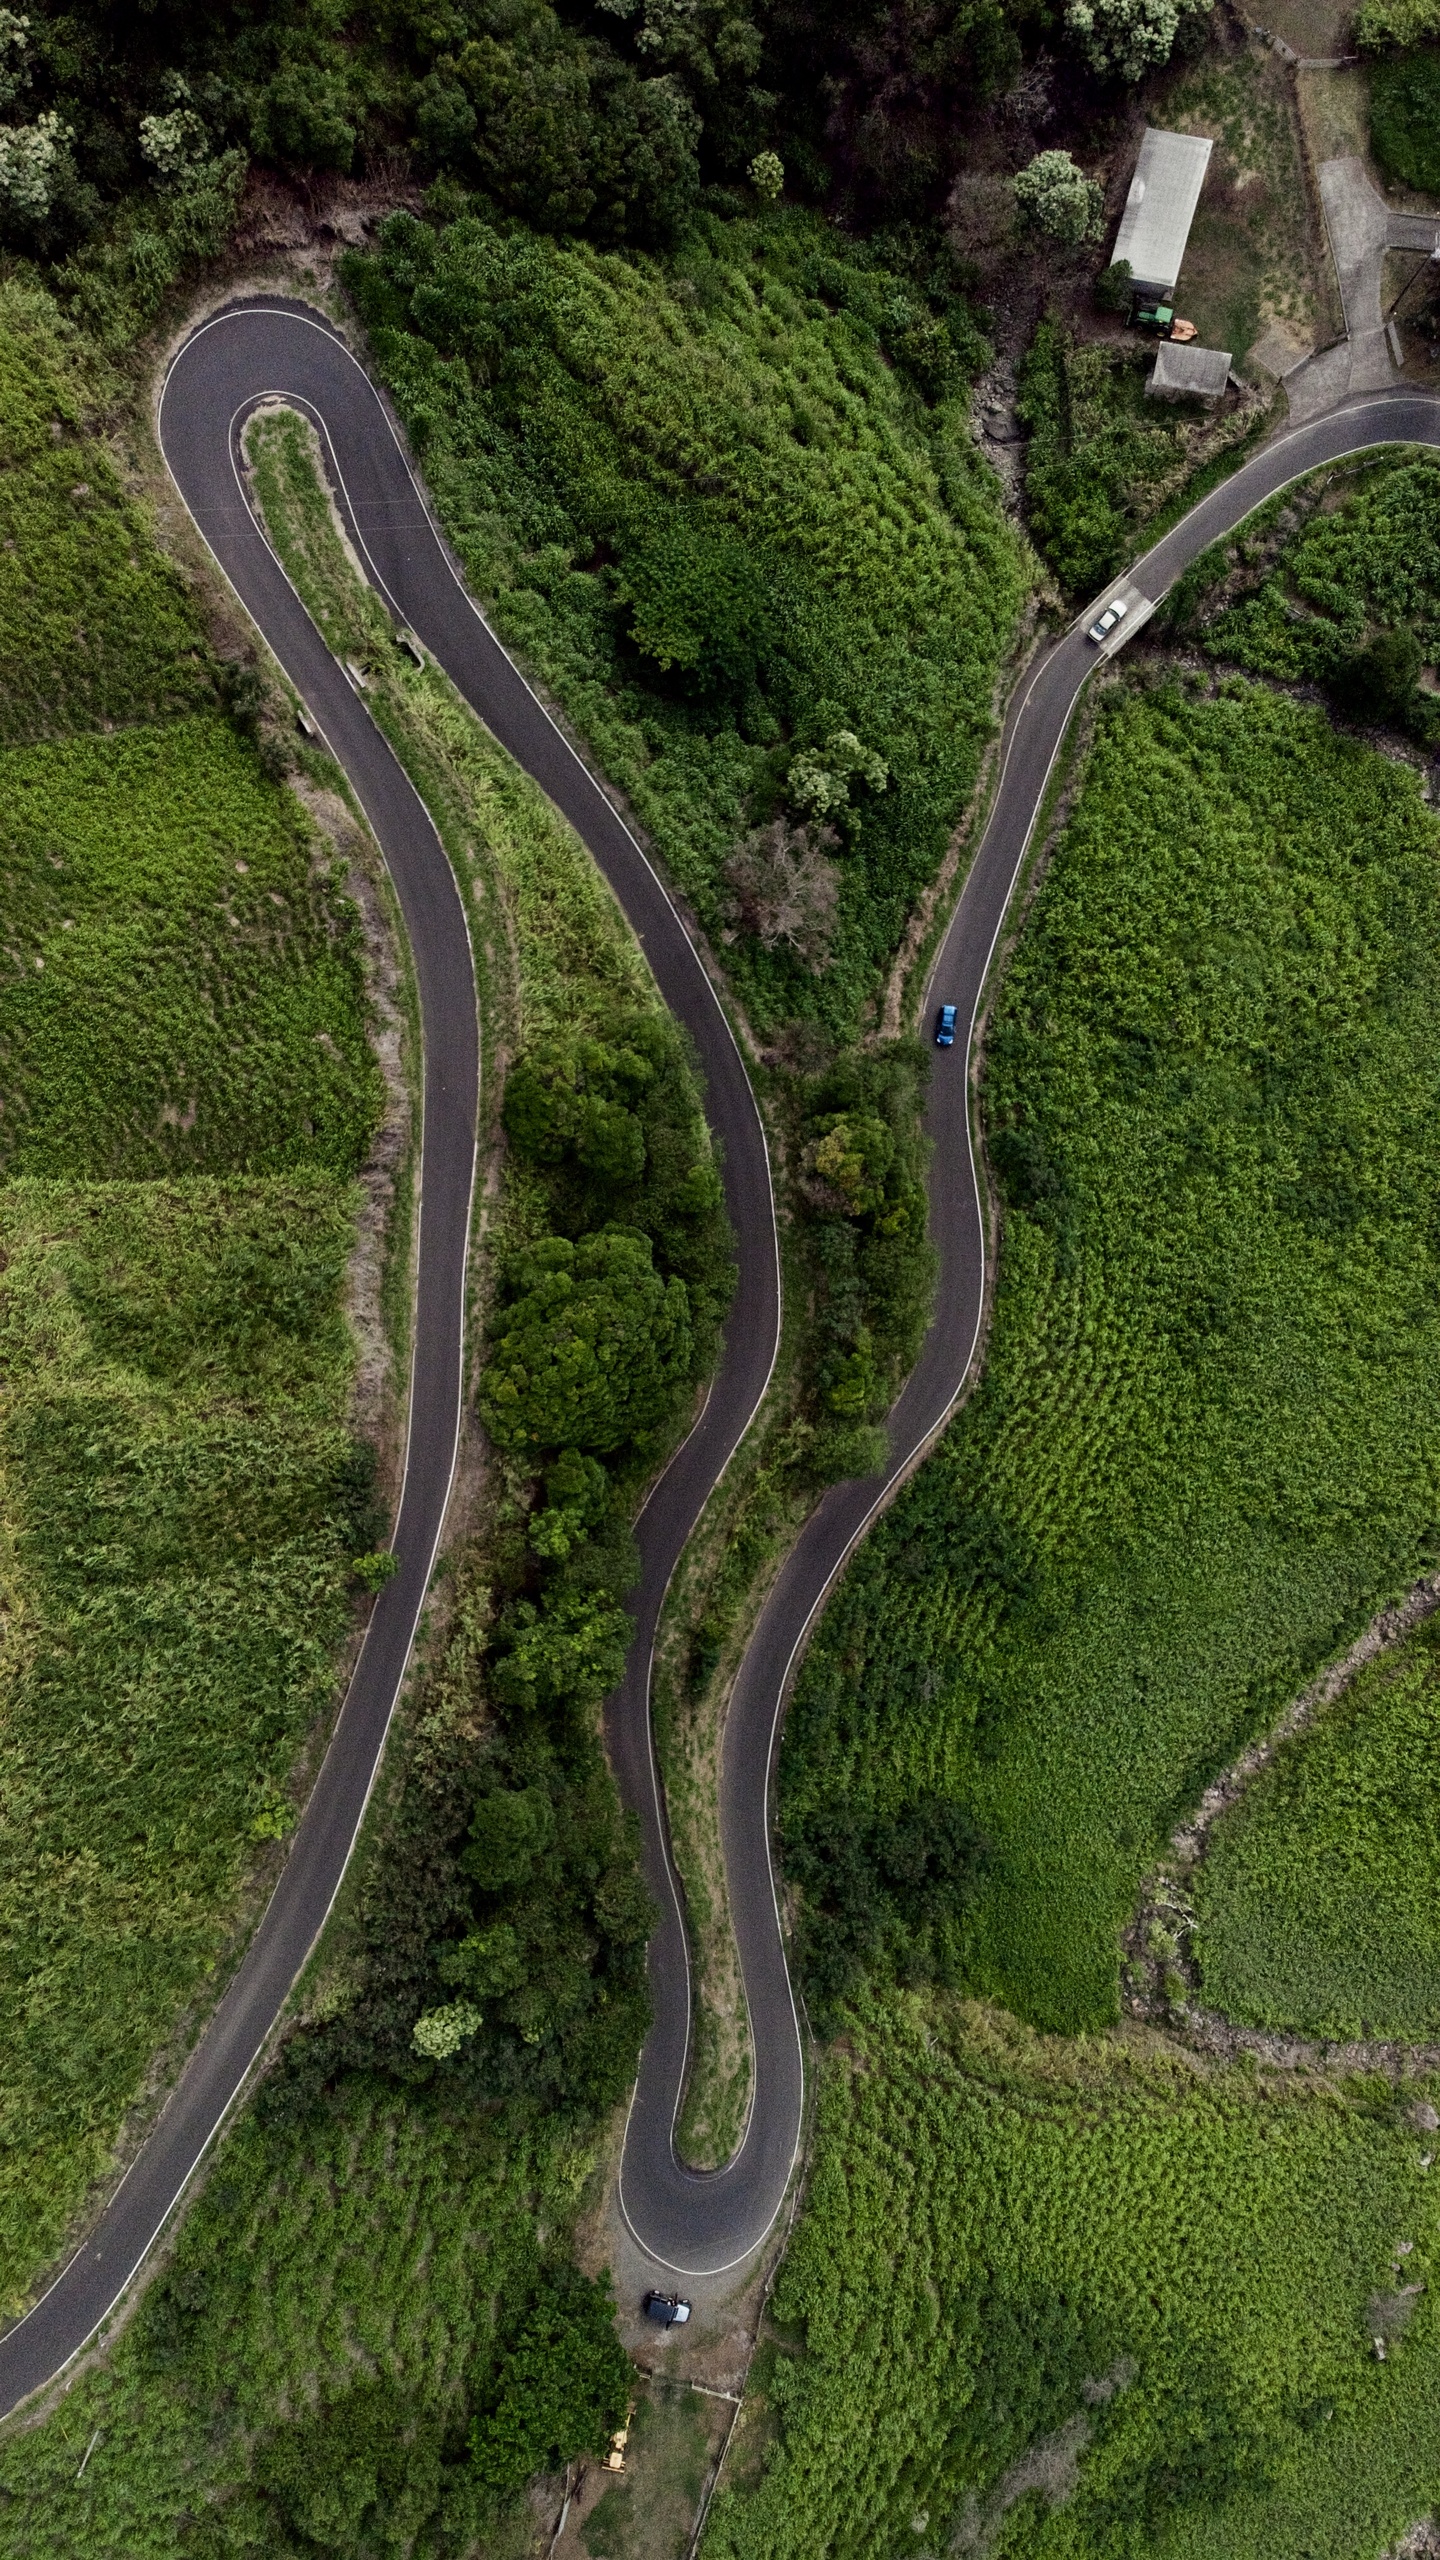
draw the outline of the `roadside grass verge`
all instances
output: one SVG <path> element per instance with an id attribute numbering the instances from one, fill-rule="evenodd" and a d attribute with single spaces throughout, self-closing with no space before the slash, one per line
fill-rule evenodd
<path id="1" fill-rule="evenodd" d="M 940 1974 L 1052 2027 L 1083 2029 L 1117 2014 L 1117 1936 L 1159 1845 L 1207 1782 L 1433 1553 L 1438 1497 L 1429 1417 L 1440 1382 L 1432 1168 L 1440 1063 L 1435 1027 L 1439 832 L 1413 773 L 1332 732 L 1315 712 L 1229 677 L 1215 696 L 1177 684 L 1120 694 L 1102 718 L 1083 787 L 998 997 L 985 1071 L 985 1128 L 1004 1211 L 993 1335 L 983 1382 L 937 1453 L 870 1536 L 818 1629 L 785 1730 L 779 1792 L 786 1869 L 803 1890 L 802 1945 L 812 2005 L 823 2022 L 866 1968 Z"/>
<path id="2" fill-rule="evenodd" d="M 1003 2553 L 1053 2560 L 1135 2560 L 1159 2547 L 1192 2560 L 1362 2560 L 1431 2506 L 1440 2478 L 1440 2327 L 1430 2282 L 1440 2235 L 1440 2188 L 1423 2174 L 1413 2111 L 1432 2086 L 1349 2085 L 1205 2064 L 1143 2036 L 1060 2044 L 1033 2037 L 1004 2017 L 937 1996 L 890 1994 L 852 2010 L 822 2076 L 816 2162 L 804 2213 L 774 2295 L 775 2332 L 756 2358 L 731 2481 L 716 2497 L 702 2547 L 708 2560 L 820 2560 L 823 2554 Z"/>
<path id="3" fill-rule="evenodd" d="M 1370 1667 L 1312 1729 L 1291 1739 L 1218 1821 L 1195 1879 L 1196 1946 L 1205 2000 L 1241 2024 L 1339 2039 L 1433 2039 L 1440 2031 L 1440 1927 L 1435 1908 L 1435 1843 L 1440 1824 L 1440 1630 L 1427 1622 L 1393 1654 Z"/>

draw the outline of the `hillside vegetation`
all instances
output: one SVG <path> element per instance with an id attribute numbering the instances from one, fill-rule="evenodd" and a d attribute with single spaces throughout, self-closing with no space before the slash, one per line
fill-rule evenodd
<path id="1" fill-rule="evenodd" d="M 1440 1633 L 1432 1622 L 1364 1674 L 1313 1730 L 1293 1739 L 1218 1823 L 1196 1883 L 1197 1947 L 1206 2001 L 1243 2023 L 1328 2037 L 1432 2039 L 1440 2032 L 1440 1927 L 1435 1908 L 1435 1842 L 1440 1830 Z"/>
<path id="2" fill-rule="evenodd" d="M 194 610 L 89 426 L 97 376 L 43 299 L 5 289 L 0 334 L 0 500 L 16 529 L 0 559 L 0 828 L 5 921 L 0 990 L 0 1517 L 6 1591 L 0 1880 L 0 2302 L 15 2308 L 108 2160 L 128 2106 L 234 1929 L 247 1870 L 294 1819 L 288 1781 L 300 1744 L 331 1696 L 354 1551 L 375 1543 L 374 1456 L 347 1424 L 354 1348 L 340 1309 L 359 1169 L 381 1108 L 358 918 L 313 847 L 309 826 L 228 711 L 254 709 L 208 650 Z"/>
<path id="3" fill-rule="evenodd" d="M 1168 610 L 1178 629 L 1197 632 L 1208 655 L 1280 681 L 1323 683 L 1347 717 L 1398 725 L 1422 740 L 1436 735 L 1437 701 L 1416 685 L 1423 665 L 1440 654 L 1440 465 L 1431 454 L 1401 454 L 1324 471 L 1257 513 L 1235 546 L 1211 549 L 1186 573 Z"/>
<path id="4" fill-rule="evenodd" d="M 938 2560 L 943 2553 L 1062 2560 L 1349 2560 L 1384 2549 L 1432 2501 L 1440 2474 L 1440 2337 L 1433 2283 L 1440 2199 L 1413 2116 L 1432 2086 L 1327 2088 L 1295 2076 L 1216 2067 L 1138 2039 L 1058 2045 L 945 1998 L 891 1995 L 854 2011 L 821 2085 L 818 2165 L 775 2299 L 780 2338 L 756 2369 L 747 2425 L 704 2537 L 705 2560 Z"/>
<path id="5" fill-rule="evenodd" d="M 627 1525 L 654 1447 L 583 1431 L 584 1446 L 539 1447 L 502 1429 L 478 1526 L 447 1566 L 414 1711 L 393 1737 L 380 1803 L 286 2052 L 124 2340 L 37 2436 L 0 2453 L 0 2552 L 66 2552 L 76 2520 L 97 2545 L 164 2560 L 194 2554 L 416 2551 L 437 2560 L 502 2559 L 529 2547 L 528 2477 L 602 2448 L 632 2389 L 606 2292 L 572 2265 L 572 2226 L 598 2151 L 597 2125 L 628 2087 L 645 2022 L 644 1951 L 651 1913 L 598 1735 L 598 1706 L 623 1660 L 634 1556 Z M 645 1430 L 672 1430 L 709 1358 L 729 1279 L 729 1241 L 691 1065 L 633 940 L 582 847 L 434 670 L 402 659 L 384 613 L 352 579 L 314 473 L 311 431 L 283 413 L 257 423 L 248 450 L 268 529 L 332 645 L 367 669 L 369 703 L 426 794 L 470 903 L 486 1011 L 486 1054 L 514 1060 L 504 1107 L 513 1147 L 490 1215 L 486 1278 L 502 1281 L 498 1331 L 525 1297 L 512 1283 L 561 1241 L 583 1254 L 603 1175 L 666 1290 L 681 1287 L 693 1368 L 664 1379 L 671 1400 Z M 104 2431 L 74 2507 L 75 2426 Z"/>
<path id="6" fill-rule="evenodd" d="M 958 398 L 977 349 L 973 326 L 947 279 L 891 272 L 806 215 L 779 213 L 749 220 L 697 216 L 670 262 L 660 263 L 503 231 L 471 213 L 438 230 L 399 214 L 385 226 L 378 255 L 345 266 L 383 373 L 416 440 L 441 516 L 504 635 L 552 689 L 612 780 L 625 791 L 764 1024 L 802 1011 L 849 1036 L 974 786 L 995 682 L 1022 599 L 1025 572 Z"/>
<path id="7" fill-rule="evenodd" d="M 1116 2014 L 1117 1934 L 1146 1863 L 1212 1773 L 1435 1551 L 1437 1486 L 1432 1418 L 1440 1375 L 1434 1196 L 1440 1056 L 1435 1027 L 1440 834 L 1412 772 L 1332 733 L 1318 714 L 1229 678 L 1213 699 L 1176 685 L 1118 694 L 1106 710 L 1078 801 L 1001 987 L 984 1087 L 988 1150 L 1004 1203 L 998 1290 L 984 1380 L 945 1444 L 861 1550 L 819 1630 L 786 1727 L 779 1793 L 787 1868 L 805 1890 L 807 1979 L 823 2019 L 867 1964 L 974 1985 L 1045 2025 L 1082 2028 Z"/>

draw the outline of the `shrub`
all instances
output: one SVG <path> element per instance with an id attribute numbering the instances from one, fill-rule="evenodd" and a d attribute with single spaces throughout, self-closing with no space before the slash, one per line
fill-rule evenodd
<path id="1" fill-rule="evenodd" d="M 690 1366 L 689 1310 L 684 1282 L 655 1274 L 649 1238 L 615 1231 L 586 1238 L 579 1247 L 556 1237 L 514 1256 L 508 1276 L 509 1302 L 495 1321 L 480 1406 L 491 1435 L 501 1447 L 534 1451 L 563 1446 L 610 1452 L 667 1419 Z"/>
<path id="2" fill-rule="evenodd" d="M 1077 247 L 1098 233 L 1103 213 L 1103 191 L 1098 182 L 1086 178 L 1066 151 L 1051 148 L 1038 154 L 1014 180 L 1016 200 L 1022 212 L 1040 232 L 1066 246 Z"/>
<path id="3" fill-rule="evenodd" d="M 1098 277 L 1095 289 L 1096 305 L 1103 311 L 1114 313 L 1128 313 L 1132 299 L 1133 273 L 1130 262 L 1124 258 L 1111 262 Z"/>
<path id="4" fill-rule="evenodd" d="M 1440 0 L 1364 0 L 1355 20 L 1355 40 L 1363 51 L 1407 50 L 1440 36 Z"/>
<path id="5" fill-rule="evenodd" d="M 594 2282 L 567 2268 L 551 2276 L 500 2367 L 485 2410 L 472 2425 L 471 2448 L 476 2472 L 499 2495 L 513 2494 L 536 2471 L 554 2468 L 578 2454 L 600 2455 L 627 2416 L 632 2370 L 615 2334 L 609 2280 Z"/>
<path id="6" fill-rule="evenodd" d="M 1369 77 L 1370 134 L 1375 156 L 1386 176 L 1399 184 L 1430 194 L 1440 193 L 1440 49 L 1385 56 L 1373 64 Z"/>
<path id="7" fill-rule="evenodd" d="M 1067 0 L 1065 27 L 1095 73 L 1131 84 L 1138 83 L 1147 73 L 1167 63 L 1186 25 L 1208 14 L 1213 0 Z"/>

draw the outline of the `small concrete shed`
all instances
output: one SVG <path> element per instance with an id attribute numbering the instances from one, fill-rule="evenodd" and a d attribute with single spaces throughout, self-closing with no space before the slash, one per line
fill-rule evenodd
<path id="1" fill-rule="evenodd" d="M 1232 354 L 1193 345 L 1161 341 L 1154 366 L 1146 385 L 1147 396 L 1167 398 L 1194 397 L 1209 402 L 1223 398 L 1231 375 Z"/>
<path id="2" fill-rule="evenodd" d="M 1146 127 L 1117 236 L 1112 259 L 1129 261 L 1136 289 L 1167 299 L 1174 292 L 1213 145 L 1210 139 Z"/>

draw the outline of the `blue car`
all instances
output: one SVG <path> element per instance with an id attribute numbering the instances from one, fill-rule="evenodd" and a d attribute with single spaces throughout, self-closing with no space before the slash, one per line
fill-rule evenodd
<path id="1" fill-rule="evenodd" d="M 936 1045 L 947 1048 L 954 1045 L 956 1029 L 957 1008 L 952 1002 L 940 1005 L 936 1026 L 935 1037 Z"/>

